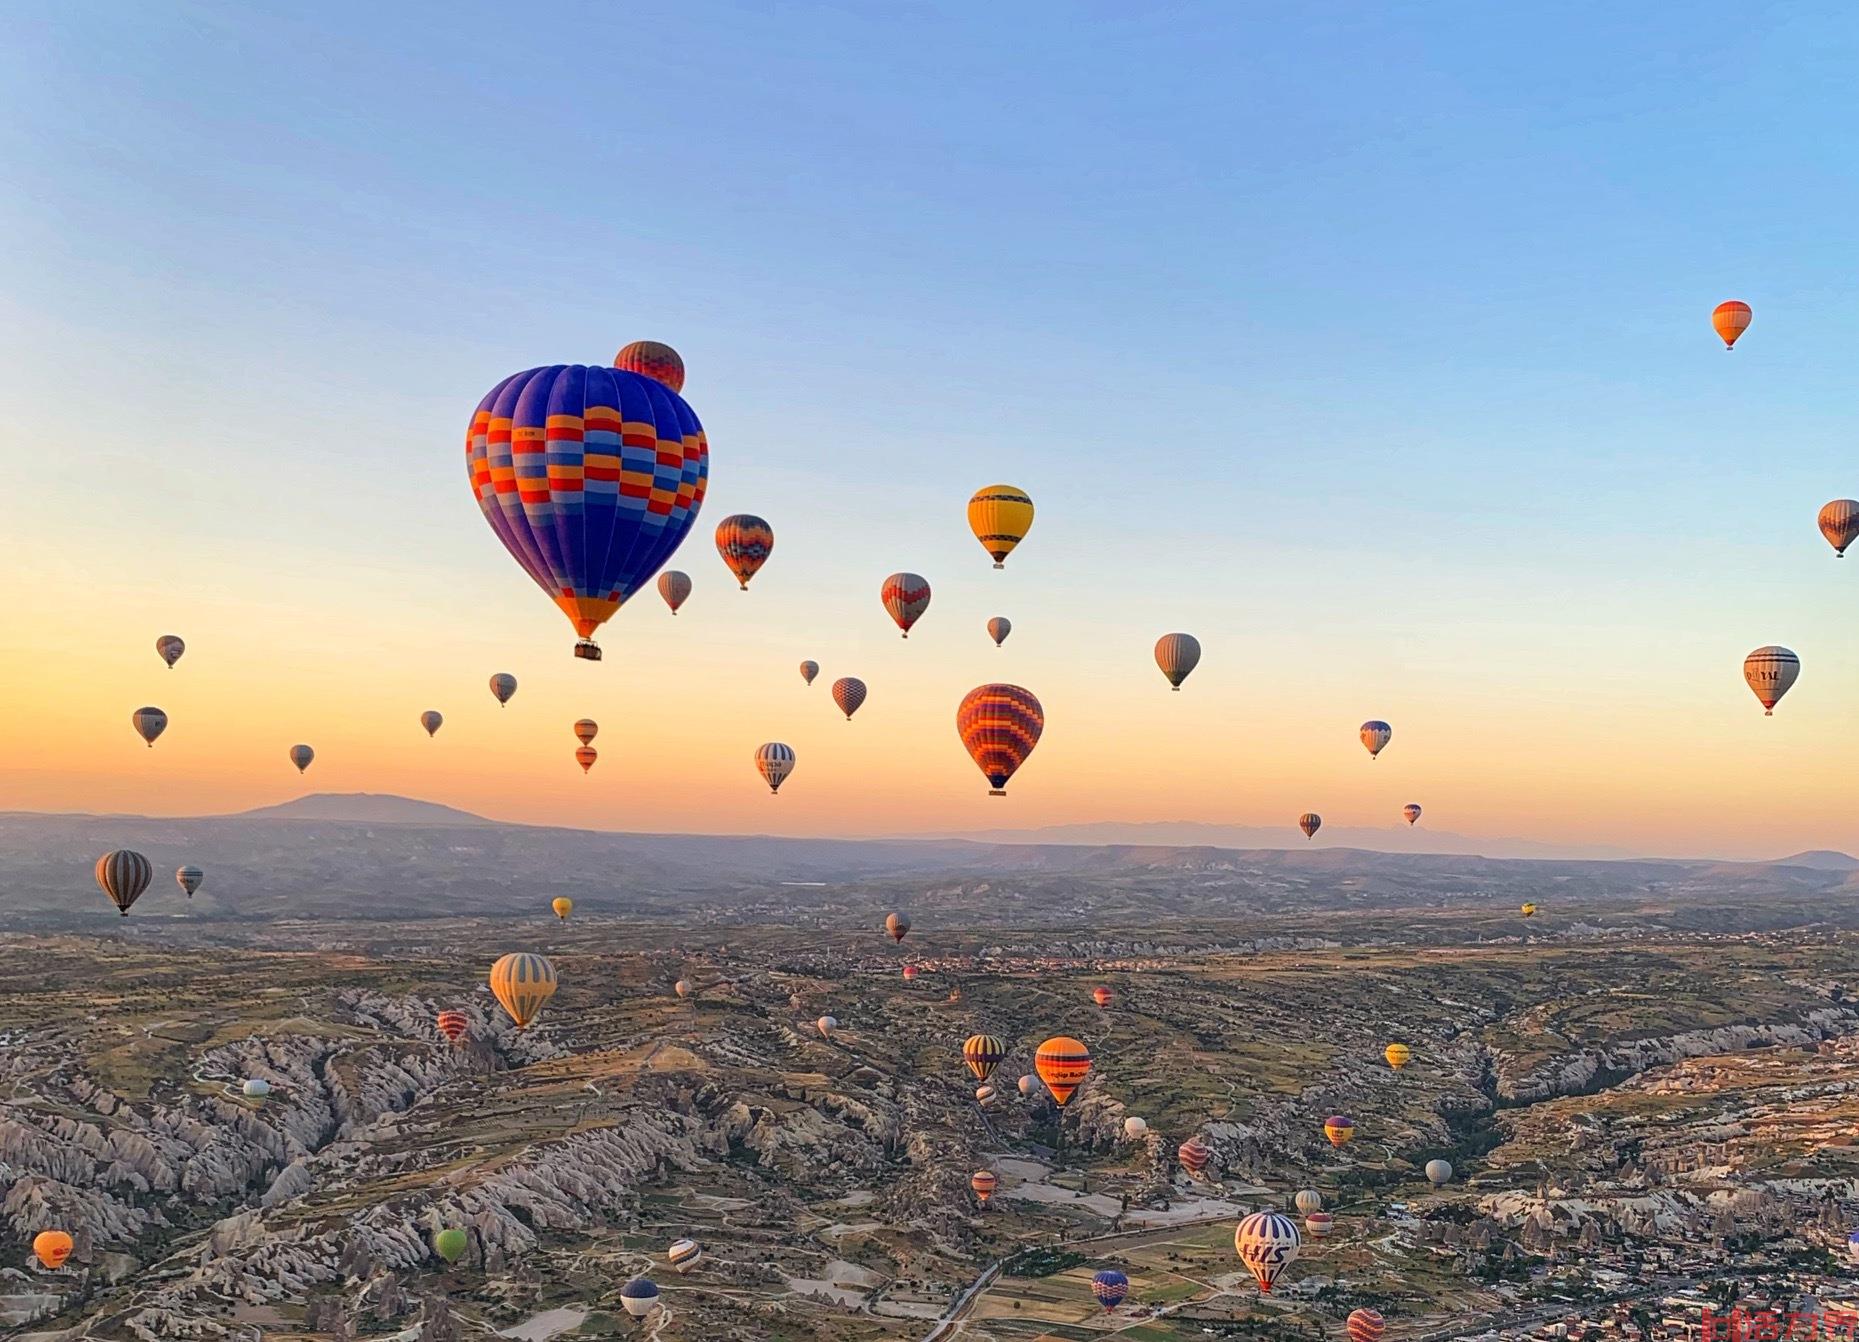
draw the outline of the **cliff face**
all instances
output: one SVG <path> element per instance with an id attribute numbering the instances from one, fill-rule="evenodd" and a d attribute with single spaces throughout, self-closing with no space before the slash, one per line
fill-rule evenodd
<path id="1" fill-rule="evenodd" d="M 1751 1047 L 1808 1045 L 1859 1031 L 1859 1014 L 1841 1006 L 1810 1009 L 1796 1022 L 1728 1026 L 1684 1032 L 1652 1038 L 1621 1041 L 1561 1054 L 1548 1062 L 1527 1065 L 1502 1050 L 1493 1053 L 1497 1097 L 1506 1102 L 1527 1103 L 1588 1091 L 1602 1084 L 1612 1084 L 1650 1068 L 1696 1057 L 1737 1052 Z"/>

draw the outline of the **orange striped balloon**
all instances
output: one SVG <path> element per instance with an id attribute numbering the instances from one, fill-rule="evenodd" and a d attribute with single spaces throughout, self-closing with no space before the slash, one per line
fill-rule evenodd
<path id="1" fill-rule="evenodd" d="M 962 743 L 990 784 L 990 795 L 1003 795 L 1008 781 L 1030 755 L 1041 736 L 1045 720 L 1040 702 L 1030 691 L 1014 685 L 993 682 L 970 691 L 959 704 L 955 722 Z"/>
<path id="2" fill-rule="evenodd" d="M 1347 1317 L 1346 1326 L 1351 1342 L 1379 1342 L 1384 1332 L 1385 1322 L 1382 1315 L 1377 1311 L 1365 1307 L 1356 1309 Z"/>
<path id="3" fill-rule="evenodd" d="M 1749 304 L 1735 300 L 1730 300 L 1719 304 L 1713 311 L 1711 320 L 1716 333 L 1723 339 L 1726 349 L 1731 349 L 1750 324 L 1753 314 Z"/>
<path id="4" fill-rule="evenodd" d="M 1859 539 L 1859 501 L 1843 498 L 1827 502 L 1819 512 L 1817 520 L 1822 534 L 1835 549 L 1837 557 L 1843 558 L 1844 551 L 1855 539 Z"/>
<path id="5" fill-rule="evenodd" d="M 1066 1036 L 1055 1036 L 1041 1044 L 1035 1055 L 1035 1071 L 1046 1086 L 1056 1104 L 1062 1108 L 1090 1073 L 1092 1059 L 1088 1047 L 1079 1040 Z"/>
<path id="6" fill-rule="evenodd" d="M 661 342 L 650 340 L 639 340 L 627 344 L 616 355 L 612 363 L 615 368 L 649 377 L 663 384 L 675 393 L 681 393 L 685 384 L 686 370 L 682 358 L 674 348 Z"/>
<path id="7" fill-rule="evenodd" d="M 991 1170 L 980 1170 L 971 1175 L 971 1188 L 980 1204 L 985 1205 L 996 1188 L 998 1181 L 997 1177 Z"/>
<path id="8" fill-rule="evenodd" d="M 733 575 L 737 577 L 741 590 L 746 591 L 750 580 L 765 563 L 772 552 L 774 537 L 772 529 L 764 519 L 750 514 L 734 514 L 724 519 L 715 532 L 715 542 L 720 555 Z"/>
<path id="9" fill-rule="evenodd" d="M 1006 1045 L 999 1037 L 977 1033 L 966 1040 L 963 1047 L 963 1059 L 978 1080 L 985 1082 L 1005 1055 Z"/>

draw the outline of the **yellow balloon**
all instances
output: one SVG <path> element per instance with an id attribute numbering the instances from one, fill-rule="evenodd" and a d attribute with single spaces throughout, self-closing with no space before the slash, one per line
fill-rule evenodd
<path id="1" fill-rule="evenodd" d="M 552 902 L 551 907 L 557 918 L 566 921 L 573 907 L 573 900 L 566 897 L 557 897 Z"/>
<path id="2" fill-rule="evenodd" d="M 1411 1060 L 1412 1050 L 1406 1043 L 1389 1043 L 1384 1052 L 1384 1058 L 1392 1069 L 1399 1070 Z"/>
<path id="3" fill-rule="evenodd" d="M 495 996 L 519 1028 L 526 1028 L 536 1017 L 557 988 L 557 973 L 545 957 L 531 953 L 511 953 L 501 957 L 492 967 L 489 984 Z"/>
<path id="4" fill-rule="evenodd" d="M 1016 487 L 1002 484 L 985 487 L 971 497 L 967 510 L 968 521 L 976 538 L 993 558 L 997 569 L 1004 567 L 1004 560 L 1030 530 L 1034 516 L 1034 505 L 1028 496 Z"/>

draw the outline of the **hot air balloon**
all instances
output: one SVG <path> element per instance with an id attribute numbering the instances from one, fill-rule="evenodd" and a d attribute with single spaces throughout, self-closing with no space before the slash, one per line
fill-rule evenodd
<path id="1" fill-rule="evenodd" d="M 436 1027 L 448 1042 L 455 1045 L 465 1036 L 469 1028 L 469 1021 L 464 1012 L 453 1009 L 445 1009 L 436 1014 Z"/>
<path id="2" fill-rule="evenodd" d="M 32 1251 L 44 1267 L 53 1270 L 61 1268 L 71 1255 L 74 1245 L 73 1236 L 62 1230 L 51 1229 L 38 1232 L 32 1242 Z"/>
<path id="3" fill-rule="evenodd" d="M 969 524 L 976 538 L 994 560 L 994 569 L 1003 568 L 1005 559 L 1029 531 L 1034 517 L 1034 504 L 1024 492 L 1010 485 L 992 485 L 977 491 L 970 499 L 967 510 Z"/>
<path id="4" fill-rule="evenodd" d="M 1845 499 L 1836 499 L 1824 505 L 1818 513 L 1818 525 L 1823 535 L 1836 551 L 1836 557 L 1843 557 L 1845 550 L 1855 539 L 1859 539 L 1859 500 Z"/>
<path id="5" fill-rule="evenodd" d="M 822 1015 L 815 1023 L 818 1031 L 823 1038 L 830 1038 L 831 1034 L 838 1028 L 839 1023 L 836 1018 L 830 1015 Z"/>
<path id="6" fill-rule="evenodd" d="M 681 978 L 674 985 L 674 992 L 681 999 L 687 999 L 692 995 L 693 987 L 689 981 Z"/>
<path id="7" fill-rule="evenodd" d="M 682 358 L 672 346 L 653 340 L 637 340 L 622 347 L 613 360 L 613 368 L 650 378 L 662 384 L 674 393 L 682 394 L 686 373 Z"/>
<path id="8" fill-rule="evenodd" d="M 768 742 L 757 748 L 754 758 L 757 769 L 770 787 L 771 794 L 777 794 L 782 783 L 793 771 L 796 761 L 795 754 L 791 747 L 779 742 Z"/>
<path id="9" fill-rule="evenodd" d="M 684 1275 L 699 1262 L 702 1256 L 702 1250 L 697 1241 L 687 1238 L 681 1238 L 672 1243 L 667 1252 L 667 1261 L 680 1275 Z"/>
<path id="10" fill-rule="evenodd" d="M 1384 1051 L 1384 1058 L 1391 1068 L 1398 1071 L 1408 1063 L 1411 1057 L 1411 1048 L 1406 1043 L 1395 1042 L 1387 1045 Z"/>
<path id="11" fill-rule="evenodd" d="M 1436 1186 L 1443 1186 L 1451 1180 L 1453 1173 L 1453 1168 L 1449 1161 L 1442 1159 L 1434 1159 L 1427 1162 L 1424 1172 L 1428 1181 Z"/>
<path id="12" fill-rule="evenodd" d="M 989 619 L 986 626 L 987 633 L 997 647 L 1001 646 L 1012 630 L 1011 622 L 1005 617 L 997 616 Z"/>
<path id="13" fill-rule="evenodd" d="M 622 1306 L 629 1316 L 637 1318 L 647 1317 L 657 1309 L 659 1304 L 659 1289 L 656 1284 L 645 1278 L 636 1278 L 623 1285 L 620 1293 Z"/>
<path id="14" fill-rule="evenodd" d="M 468 477 L 482 512 L 500 542 L 573 624 L 579 636 L 576 657 L 599 660 L 594 633 L 669 560 L 695 521 L 706 490 L 709 453 L 702 426 L 688 405 L 666 383 L 628 370 L 559 364 L 519 373 L 500 382 L 482 399 L 470 423 L 466 450 Z"/>
<path id="15" fill-rule="evenodd" d="M 1130 1116 L 1125 1119 L 1123 1125 L 1124 1136 L 1128 1139 L 1134 1141 L 1141 1140 L 1147 1135 L 1148 1127 L 1146 1120 L 1138 1116 Z"/>
<path id="16" fill-rule="evenodd" d="M 1183 682 L 1199 663 L 1202 648 L 1194 636 L 1184 633 L 1170 633 L 1162 636 L 1155 645 L 1154 654 L 1156 662 L 1173 689 L 1178 692 Z"/>
<path id="17" fill-rule="evenodd" d="M 427 710 L 421 714 L 420 719 L 421 724 L 428 733 L 430 738 L 436 734 L 443 722 L 443 716 L 436 710 Z"/>
<path id="18" fill-rule="evenodd" d="M 1039 1080 L 1035 1074 L 1023 1074 L 1017 1081 L 1017 1087 L 1022 1097 L 1031 1098 L 1039 1087 Z"/>
<path id="19" fill-rule="evenodd" d="M 168 717 L 164 711 L 156 707 L 146 706 L 132 712 L 132 726 L 151 749 L 154 742 L 165 730 L 168 724 Z"/>
<path id="20" fill-rule="evenodd" d="M 906 572 L 897 572 L 886 578 L 881 587 L 881 602 L 907 640 L 909 631 L 927 609 L 931 598 L 931 590 L 927 580 L 917 574 Z"/>
<path id="21" fill-rule="evenodd" d="M 300 743 L 291 747 L 288 753 L 289 759 L 302 775 L 314 760 L 314 751 L 309 745 Z"/>
<path id="22" fill-rule="evenodd" d="M 989 796 L 1004 796 L 1007 783 L 1033 751 L 1043 731 L 1044 715 L 1038 700 L 1031 692 L 1015 685 L 996 683 L 979 686 L 966 694 L 957 709 L 956 726 L 962 743 L 991 786 Z"/>
<path id="23" fill-rule="evenodd" d="M 598 759 L 598 752 L 593 746 L 579 746 L 573 754 L 576 761 L 584 771 L 584 775 L 589 772 Z"/>
<path id="24" fill-rule="evenodd" d="M 1385 1322 L 1380 1312 L 1364 1307 L 1354 1310 L 1346 1319 L 1346 1329 L 1350 1342 L 1380 1342 L 1385 1326 Z"/>
<path id="25" fill-rule="evenodd" d="M 1340 1149 L 1352 1139 L 1356 1130 L 1353 1119 L 1346 1115 L 1334 1114 L 1325 1119 L 1322 1131 L 1333 1147 Z"/>
<path id="26" fill-rule="evenodd" d="M 556 897 L 551 902 L 552 910 L 559 920 L 566 921 L 573 908 L 573 899 L 566 897 Z"/>
<path id="27" fill-rule="evenodd" d="M 1391 740 L 1392 730 L 1388 723 L 1378 720 L 1371 720 L 1363 723 L 1359 730 L 1359 737 L 1373 760 Z"/>
<path id="28" fill-rule="evenodd" d="M 995 1089 L 990 1085 L 983 1084 L 975 1089 L 974 1096 L 977 1104 L 984 1109 L 992 1107 L 997 1097 Z"/>
<path id="29" fill-rule="evenodd" d="M 1525 902 L 1520 907 L 1520 912 L 1523 917 L 1528 918 L 1535 916 L 1537 909 L 1537 905 L 1533 902 Z"/>
<path id="30" fill-rule="evenodd" d="M 1177 1157 L 1184 1171 L 1193 1179 L 1198 1181 L 1205 1178 L 1206 1171 L 1213 1154 L 1212 1149 L 1196 1135 L 1192 1135 L 1177 1147 Z"/>
<path id="31" fill-rule="evenodd" d="M 1094 989 L 1092 993 L 1093 1000 L 1100 1009 L 1108 1007 L 1114 999 L 1114 994 L 1108 987 L 1100 986 Z"/>
<path id="32" fill-rule="evenodd" d="M 512 698 L 518 687 L 516 678 L 508 673 L 496 673 L 491 676 L 488 683 L 491 692 L 502 707 Z"/>
<path id="33" fill-rule="evenodd" d="M 919 971 L 917 965 L 904 965 L 902 972 L 902 978 L 907 983 L 912 982 L 918 977 Z"/>
<path id="34" fill-rule="evenodd" d="M 1800 671 L 1800 661 L 1794 652 L 1778 645 L 1767 645 L 1751 651 L 1744 663 L 1744 673 L 1747 684 L 1765 708 L 1765 716 L 1772 715 L 1773 708 L 1795 683 Z"/>
<path id="35" fill-rule="evenodd" d="M 1035 1055 L 1035 1070 L 1056 1104 L 1062 1108 L 1088 1076 L 1091 1068 L 1090 1050 L 1079 1040 L 1065 1036 L 1054 1036 L 1040 1045 Z"/>
<path id="36" fill-rule="evenodd" d="M 1323 1202 L 1321 1191 L 1313 1188 L 1307 1188 L 1299 1191 L 1295 1196 L 1294 1204 L 1299 1212 L 1306 1214 L 1322 1210 Z"/>
<path id="37" fill-rule="evenodd" d="M 1422 815 L 1422 809 L 1420 805 L 1413 803 L 1408 803 L 1402 809 L 1402 815 L 1412 827 Z"/>
<path id="38" fill-rule="evenodd" d="M 171 670 L 185 651 L 185 643 L 179 636 L 168 634 L 157 637 L 155 645 L 158 654 Z"/>
<path id="39" fill-rule="evenodd" d="M 958 987 L 950 990 L 945 999 L 946 1004 L 958 1004 L 962 999 L 962 990 Z"/>
<path id="40" fill-rule="evenodd" d="M 887 933 L 896 942 L 900 943 L 912 928 L 912 921 L 907 914 L 900 912 L 892 912 L 886 916 L 884 927 Z"/>
<path id="41" fill-rule="evenodd" d="M 805 683 L 810 686 L 818 675 L 819 669 L 818 663 L 812 660 L 804 660 L 799 665 L 800 673 Z"/>
<path id="42" fill-rule="evenodd" d="M 1269 1292 L 1283 1270 L 1297 1259 L 1301 1245 L 1301 1239 L 1295 1223 L 1283 1214 L 1273 1211 L 1259 1211 L 1241 1221 L 1235 1232 L 1235 1250 L 1242 1262 L 1251 1270 L 1262 1292 Z"/>
<path id="43" fill-rule="evenodd" d="M 257 1100 L 262 1100 L 269 1096 L 271 1089 L 269 1083 L 261 1078 L 252 1078 L 245 1081 L 242 1086 L 242 1093 L 245 1097 Z"/>
<path id="44" fill-rule="evenodd" d="M 1327 1237 L 1333 1227 L 1334 1217 L 1329 1213 L 1319 1210 L 1307 1214 L 1304 1221 L 1305 1232 L 1313 1239 L 1319 1240 Z"/>
<path id="45" fill-rule="evenodd" d="M 146 890 L 152 878 L 152 867 L 148 859 L 139 853 L 127 849 L 110 851 L 98 859 L 94 871 L 97 884 L 123 916 L 127 916 L 131 906 Z"/>
<path id="46" fill-rule="evenodd" d="M 557 989 L 557 973 L 545 957 L 532 953 L 509 953 L 496 961 L 490 972 L 489 984 L 493 993 L 519 1029 L 527 1028 Z"/>
<path id="47" fill-rule="evenodd" d="M 1848 1256 L 1854 1263 L 1859 1264 L 1859 1230 L 1849 1233 L 1848 1244 Z"/>
<path id="48" fill-rule="evenodd" d="M 678 570 L 666 570 L 660 574 L 657 580 L 657 590 L 674 617 L 688 598 L 692 590 L 692 582 L 688 575 Z"/>
<path id="49" fill-rule="evenodd" d="M 439 1229 L 434 1235 L 432 1242 L 435 1252 L 448 1263 L 453 1263 L 463 1256 L 468 1247 L 468 1238 L 465 1230 L 455 1227 Z"/>
<path id="50" fill-rule="evenodd" d="M 997 1176 L 990 1170 L 979 1170 L 971 1175 L 970 1186 L 979 1203 L 985 1206 L 998 1184 Z"/>
<path id="51" fill-rule="evenodd" d="M 1096 1273 L 1092 1282 L 1092 1292 L 1107 1312 L 1113 1311 L 1128 1297 L 1129 1283 L 1126 1275 L 1116 1270 L 1106 1269 Z"/>
<path id="52" fill-rule="evenodd" d="M 750 514 L 734 514 L 724 519 L 717 529 L 715 535 L 717 549 L 732 574 L 737 577 L 741 591 L 746 591 L 749 581 L 765 563 L 771 554 L 774 541 L 773 531 L 764 519 Z"/>
<path id="53" fill-rule="evenodd" d="M 583 718 L 576 721 L 573 725 L 573 732 L 578 741 L 583 745 L 590 745 L 598 734 L 598 725 L 593 719 Z"/>
<path id="54" fill-rule="evenodd" d="M 176 870 L 176 881 L 187 897 L 191 898 L 204 881 L 204 873 L 201 868 L 191 865 L 184 865 Z"/>
<path id="55" fill-rule="evenodd" d="M 986 1081 L 1007 1052 L 1005 1042 L 998 1037 L 986 1034 L 975 1034 L 965 1041 L 962 1051 L 964 1062 L 979 1081 Z"/>
<path id="56" fill-rule="evenodd" d="M 1748 304 L 1737 300 L 1721 302 L 1713 311 L 1711 318 L 1713 328 L 1723 341 L 1727 350 L 1731 349 L 1750 324 L 1752 319 L 1752 310 Z"/>
<path id="57" fill-rule="evenodd" d="M 1298 819 L 1298 826 L 1308 840 L 1320 829 L 1322 822 L 1320 815 L 1313 813 L 1305 813 Z"/>
<path id="58" fill-rule="evenodd" d="M 844 714 L 848 722 L 866 699 L 867 689 L 864 681 L 851 677 L 844 677 L 835 680 L 831 687 L 831 695 L 835 703 Z"/>

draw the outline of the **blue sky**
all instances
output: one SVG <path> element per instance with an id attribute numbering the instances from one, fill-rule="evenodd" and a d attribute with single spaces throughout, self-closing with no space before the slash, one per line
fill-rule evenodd
<path id="1" fill-rule="evenodd" d="M 1191 817 L 1256 821 L 1316 804 L 1276 705 L 1351 732 L 1363 716 L 1459 724 L 1432 783 L 1462 782 L 1467 829 L 1542 834 L 1586 769 L 1635 779 L 1595 798 L 1596 838 L 1656 849 L 1859 842 L 1859 822 L 1820 809 L 1827 742 L 1855 727 L 1849 576 L 1812 529 L 1818 505 L 1859 490 L 1853 388 L 1856 16 L 1836 5 L 1561 6 L 1533 17 L 1496 5 L 532 6 L 24 5 L 1 56 L 0 385 L 12 406 L 25 487 L 1 504 L 31 593 L 0 649 L 42 668 L 72 653 L 61 609 L 149 609 L 149 620 L 291 618 L 304 641 L 342 651 L 360 679 L 470 632 L 487 657 L 556 656 L 560 622 L 490 539 L 461 480 L 459 435 L 476 399 L 503 374 L 544 361 L 598 361 L 639 335 L 677 344 L 716 453 L 710 506 L 679 565 L 715 585 L 709 526 L 739 508 L 776 522 L 770 593 L 679 676 L 695 692 L 752 699 L 729 660 L 766 647 L 781 666 L 838 636 L 840 657 L 878 657 L 871 590 L 893 568 L 924 571 L 964 621 L 1001 603 L 958 512 L 973 487 L 1006 478 L 1041 502 L 1014 615 L 1027 663 L 1095 722 L 1129 682 L 1153 690 L 1148 644 L 1167 628 L 1195 630 L 1209 648 L 1201 721 L 1178 739 L 1260 740 L 1246 771 L 1297 780 Z M 1014 819 L 1178 818 L 1179 797 L 1125 771 Z M 1765 735 L 1736 669 L 1750 646 L 1790 643 L 1807 663 L 1786 730 Z M 1520 723 L 1552 723 L 1569 744 L 1548 777 L 1476 774 L 1477 749 Z M 936 665 L 923 749 L 947 736 L 945 697 L 999 667 L 964 646 Z M 96 779 L 0 771 L 0 790 L 20 803 L 66 804 Z M 1732 356 L 1715 346 L 1707 314 L 1728 296 L 1751 302 L 1756 324 Z M 238 767 L 203 761 L 185 781 L 204 800 L 250 786 Z M 1745 834 L 1694 819 L 1711 794 L 1754 808 Z M 919 800 L 903 775 L 869 828 L 900 829 Z M 1207 796 L 1228 785 L 1217 756 L 1182 763 Z M 1678 751 L 1665 782 L 1619 767 Z"/>

